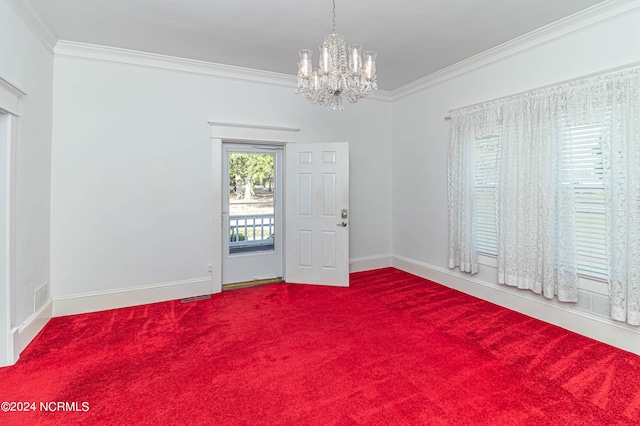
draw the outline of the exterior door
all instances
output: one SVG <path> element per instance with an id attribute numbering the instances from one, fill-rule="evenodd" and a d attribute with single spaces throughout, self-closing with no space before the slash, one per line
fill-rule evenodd
<path id="1" fill-rule="evenodd" d="M 223 161 L 224 169 L 223 184 L 222 237 L 223 241 L 222 254 L 222 285 L 277 280 L 283 278 L 283 196 L 282 157 L 283 147 L 275 145 L 256 145 L 245 143 L 223 143 Z"/>
<path id="2" fill-rule="evenodd" d="M 347 142 L 334 143 L 288 144 L 286 150 L 286 282 L 297 283 L 345 286 L 349 285 L 349 152 Z"/>

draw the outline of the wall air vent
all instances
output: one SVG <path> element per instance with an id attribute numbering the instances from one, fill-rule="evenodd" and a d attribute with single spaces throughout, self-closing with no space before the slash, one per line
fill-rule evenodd
<path id="1" fill-rule="evenodd" d="M 34 312 L 36 312 L 44 306 L 47 302 L 49 298 L 49 287 L 47 282 L 34 291 Z"/>

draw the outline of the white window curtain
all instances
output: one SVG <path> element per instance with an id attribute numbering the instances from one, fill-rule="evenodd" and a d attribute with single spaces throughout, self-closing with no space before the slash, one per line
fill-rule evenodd
<path id="1" fill-rule="evenodd" d="M 590 173 L 604 184 L 605 204 L 606 250 L 612 318 L 640 326 L 640 68 L 636 67 L 541 89 L 458 110 L 452 111 L 449 156 L 449 267 L 472 273 L 478 272 L 477 221 L 475 213 L 475 162 L 477 141 L 484 138 L 499 138 L 496 166 L 497 179 L 495 194 L 497 241 L 498 278 L 500 283 L 531 290 L 547 297 L 569 302 L 577 301 L 578 268 L 576 258 L 576 205 L 583 206 L 580 187 L 586 173 Z M 577 149 L 568 149 L 576 129 L 596 124 L 601 131 L 601 167 L 587 171 Z"/>

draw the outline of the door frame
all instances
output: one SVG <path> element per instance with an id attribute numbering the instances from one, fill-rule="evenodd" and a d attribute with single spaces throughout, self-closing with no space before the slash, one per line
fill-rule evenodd
<path id="1" fill-rule="evenodd" d="M 223 208 L 222 217 L 222 236 L 221 240 L 223 259 L 222 264 L 223 286 L 251 282 L 249 281 L 263 282 L 284 277 L 285 265 L 284 267 L 285 252 L 284 248 L 285 186 L 284 165 L 285 145 L 281 143 L 256 143 L 252 141 L 238 142 L 230 142 L 223 139 L 223 181 L 222 204 Z M 230 213 L 229 193 L 225 192 L 229 182 L 229 157 L 231 153 L 264 154 L 274 155 L 274 174 L 273 191 L 275 195 L 274 202 L 274 221 L 275 231 L 273 250 L 244 253 L 230 254 L 230 247 L 228 238 Z M 225 271 L 225 264 L 234 264 L 240 268 L 229 268 L 242 271 L 241 275 L 234 272 Z M 229 275 L 236 276 L 231 281 Z M 261 273 L 252 276 L 257 270 Z M 275 272 L 275 268 L 280 269 Z"/>
<path id="2" fill-rule="evenodd" d="M 5 153 L 5 163 L 2 168 L 2 177 L 0 177 L 0 193 L 5 201 L 5 206 L 0 223 L 4 230 L 4 237 L 0 242 L 4 248 L 4 254 L 0 260 L 1 270 L 5 270 L 0 279 L 0 311 L 2 316 L 0 320 L 0 367 L 14 364 L 18 359 L 21 347 L 20 346 L 18 331 L 15 325 L 15 270 L 16 248 L 15 232 L 16 216 L 15 212 L 16 200 L 16 164 L 18 111 L 19 101 L 26 93 L 0 77 L 0 113 L 2 113 L 5 127 L 4 133 L 0 138 L 0 147 Z"/>
<path id="3" fill-rule="evenodd" d="M 252 125 L 208 121 L 211 128 L 212 163 L 211 212 L 212 223 L 211 250 L 212 255 L 210 267 L 211 279 L 211 294 L 222 292 L 222 241 L 223 219 L 222 208 L 223 196 L 222 187 L 223 177 L 222 142 L 261 144 L 279 144 L 296 143 L 296 133 L 300 130 L 296 128 Z"/>

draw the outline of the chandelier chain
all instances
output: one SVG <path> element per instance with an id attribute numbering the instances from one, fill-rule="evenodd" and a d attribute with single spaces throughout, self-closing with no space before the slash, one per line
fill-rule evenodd
<path id="1" fill-rule="evenodd" d="M 335 0 L 333 0 L 333 28 L 332 33 L 335 34 L 336 34 L 336 15 Z"/>

